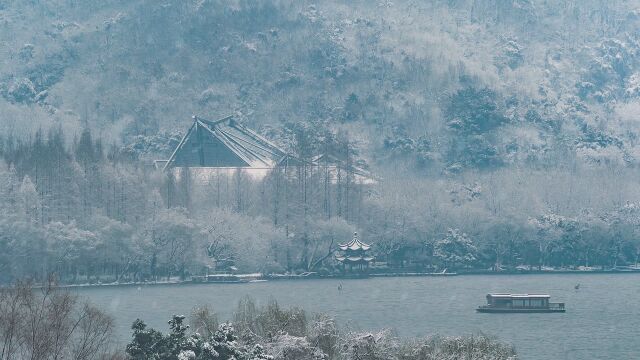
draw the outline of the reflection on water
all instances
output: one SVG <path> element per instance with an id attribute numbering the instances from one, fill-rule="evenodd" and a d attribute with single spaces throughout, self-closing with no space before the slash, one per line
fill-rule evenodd
<path id="1" fill-rule="evenodd" d="M 482 276 L 387 278 L 343 280 L 317 280 L 275 281 L 244 284 L 222 284 L 87 288 L 78 290 L 79 294 L 104 307 L 116 317 L 118 337 L 125 344 L 132 332 L 128 329 L 135 318 L 143 318 L 150 326 L 167 331 L 167 322 L 172 314 L 186 314 L 196 305 L 211 304 L 224 320 L 229 318 L 241 296 L 250 295 L 262 304 L 272 297 L 284 305 L 299 305 L 311 312 L 323 312 L 333 315 L 341 324 L 360 329 L 394 328 L 402 336 L 420 336 L 432 334 L 457 335 L 482 332 L 498 336 L 501 340 L 514 343 L 521 359 L 640 359 L 640 342 L 638 335 L 640 320 L 640 274 L 579 274 L 560 274 L 556 275 Z M 484 303 L 487 292 L 550 293 L 553 301 L 566 302 L 567 310 L 566 314 L 483 314 L 475 312 L 475 307 Z"/>

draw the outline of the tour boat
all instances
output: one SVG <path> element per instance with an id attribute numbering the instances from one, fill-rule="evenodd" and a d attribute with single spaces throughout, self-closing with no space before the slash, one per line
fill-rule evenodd
<path id="1" fill-rule="evenodd" d="M 565 312 L 565 303 L 550 303 L 550 295 L 544 294 L 513 294 L 495 293 L 486 295 L 487 301 L 487 305 L 479 306 L 477 309 L 478 312 L 489 313 L 550 313 Z"/>

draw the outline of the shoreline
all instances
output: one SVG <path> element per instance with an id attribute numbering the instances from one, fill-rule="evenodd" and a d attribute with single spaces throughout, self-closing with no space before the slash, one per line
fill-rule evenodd
<path id="1" fill-rule="evenodd" d="M 411 272 L 389 273 L 373 273 L 354 276 L 335 275 L 315 276 L 285 275 L 273 275 L 254 277 L 253 280 L 239 281 L 195 281 L 193 278 L 185 280 L 168 280 L 152 282 L 103 283 L 63 284 L 58 285 L 61 288 L 85 288 L 108 287 L 157 286 L 167 286 L 192 284 L 205 285 L 228 284 L 239 284 L 237 285 L 274 281 L 325 280 L 361 280 L 375 278 L 412 277 L 447 277 L 488 275 L 493 276 L 513 276 L 566 274 L 577 275 L 599 275 L 614 274 L 619 275 L 640 274 L 639 270 L 591 270 L 587 271 L 581 270 L 533 270 L 516 272 L 502 271 L 498 272 L 492 271 L 468 271 L 456 273 L 427 273 Z M 241 278 L 244 274 L 236 275 Z"/>

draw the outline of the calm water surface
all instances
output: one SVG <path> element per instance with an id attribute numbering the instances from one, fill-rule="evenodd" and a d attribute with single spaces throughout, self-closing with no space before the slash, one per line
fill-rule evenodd
<path id="1" fill-rule="evenodd" d="M 172 314 L 188 314 L 194 306 L 211 304 L 222 319 L 229 319 L 240 298 L 248 294 L 261 304 L 273 298 L 283 305 L 300 305 L 310 312 L 324 312 L 332 315 L 341 323 L 361 330 L 391 328 L 404 336 L 422 336 L 431 334 L 456 335 L 482 332 L 494 335 L 515 345 L 521 359 L 640 359 L 640 274 L 559 274 L 549 275 L 427 277 L 383 278 L 343 280 L 315 280 L 277 281 L 243 284 L 221 284 L 86 288 L 77 290 L 80 295 L 89 297 L 91 301 L 105 308 L 115 316 L 118 338 L 124 345 L 131 336 L 130 326 L 134 319 L 140 318 L 156 329 L 167 330 L 167 322 Z M 553 301 L 566 303 L 566 314 L 479 314 L 474 309 L 485 302 L 487 292 L 550 293 Z M 340 292 L 336 289 L 341 282 L 344 289 Z M 573 288 L 578 283 L 582 284 L 579 290 Z"/>

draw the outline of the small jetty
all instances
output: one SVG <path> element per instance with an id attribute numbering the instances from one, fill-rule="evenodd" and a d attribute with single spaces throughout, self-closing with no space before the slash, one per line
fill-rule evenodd
<path id="1" fill-rule="evenodd" d="M 554 303 L 550 302 L 550 295 L 546 294 L 517 294 L 495 293 L 486 295 L 487 301 L 487 305 L 482 305 L 477 308 L 477 312 L 488 313 L 565 313 L 565 303 Z"/>
<path id="2" fill-rule="evenodd" d="M 246 283 L 262 281 L 267 281 L 262 278 L 262 274 L 240 274 L 240 275 L 225 273 L 221 273 L 219 274 L 211 274 L 203 276 L 192 276 L 192 282 L 197 283 L 223 283 L 227 284 L 232 283 Z"/>

